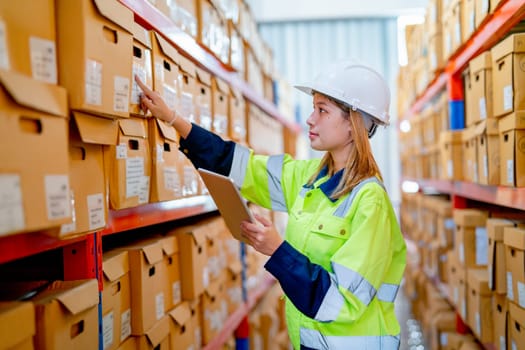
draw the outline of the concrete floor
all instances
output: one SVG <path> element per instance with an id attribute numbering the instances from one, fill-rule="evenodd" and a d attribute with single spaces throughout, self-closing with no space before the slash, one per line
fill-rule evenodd
<path id="1" fill-rule="evenodd" d="M 429 349 L 423 338 L 423 333 L 421 330 L 420 325 L 418 320 L 414 319 L 411 309 L 411 305 L 410 301 L 404 293 L 404 288 L 401 287 L 395 302 L 395 309 L 401 328 L 401 341 L 400 350 L 420 350 Z"/>

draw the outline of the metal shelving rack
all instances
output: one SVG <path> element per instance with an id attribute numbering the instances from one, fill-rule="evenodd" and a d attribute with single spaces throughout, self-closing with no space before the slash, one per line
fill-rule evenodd
<path id="1" fill-rule="evenodd" d="M 42 232 L 33 232 L 0 237 L 0 265 L 11 262 L 44 252 L 61 248 L 64 264 L 64 280 L 95 278 L 99 279 L 99 287 L 102 291 L 102 237 L 121 232 L 151 225 L 192 217 L 218 211 L 211 197 L 205 196 L 190 197 L 167 202 L 151 203 L 136 207 L 115 211 L 110 209 L 106 227 L 100 231 L 66 239 L 60 239 Z M 198 44 L 195 39 L 178 28 L 147 0 L 118 0 L 134 12 L 135 21 L 146 29 L 154 30 L 163 36 L 184 55 L 196 64 L 225 81 L 231 86 L 241 92 L 245 98 L 282 124 L 294 135 L 302 131 L 299 125 L 285 118 L 273 103 L 261 96 L 234 71 L 225 65 L 206 48 Z M 219 347 L 233 334 L 238 332 L 247 335 L 247 315 L 249 311 L 272 286 L 276 280 L 266 277 L 257 291 L 248 295 L 243 305 L 229 317 L 220 333 L 205 349 L 214 349 Z"/>
<path id="2" fill-rule="evenodd" d="M 464 99 L 462 73 L 470 60 L 482 52 L 489 49 L 505 36 L 515 25 L 525 18 L 525 0 L 506 0 L 493 13 L 489 15 L 481 25 L 473 34 L 448 60 L 444 70 L 435 76 L 422 95 L 418 97 L 407 112 L 404 118 L 409 120 L 418 113 L 440 92 L 446 88 L 449 102 L 449 118 L 451 129 L 464 129 Z M 438 192 L 450 194 L 452 201 L 452 207 L 458 209 L 467 208 L 467 200 L 475 200 L 487 203 L 521 210 L 525 210 L 525 188 L 518 188 L 483 185 L 469 182 L 448 180 L 422 179 L 405 179 L 417 182 L 422 188 L 435 190 Z M 446 296 L 447 292 L 447 286 L 433 279 L 438 289 Z M 484 348 L 488 350 L 496 349 L 493 344 L 483 344 Z M 460 329 L 464 325 L 462 320 L 458 319 Z"/>

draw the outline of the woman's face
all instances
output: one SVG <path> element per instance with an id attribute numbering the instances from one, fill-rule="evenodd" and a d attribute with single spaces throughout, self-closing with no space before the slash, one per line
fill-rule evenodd
<path id="1" fill-rule="evenodd" d="M 307 124 L 309 127 L 309 137 L 312 148 L 319 151 L 325 151 L 334 152 L 343 151 L 346 153 L 352 142 L 350 122 L 345 116 L 344 112 L 333 102 L 323 95 L 315 93 L 313 97 L 313 111 L 307 120 Z"/>

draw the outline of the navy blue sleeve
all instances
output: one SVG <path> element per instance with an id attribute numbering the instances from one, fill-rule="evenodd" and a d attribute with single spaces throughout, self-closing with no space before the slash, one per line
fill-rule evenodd
<path id="1" fill-rule="evenodd" d="M 187 156 L 196 168 L 202 168 L 216 172 L 226 176 L 230 174 L 235 147 L 235 143 L 231 141 L 226 141 L 217 135 L 193 123 L 192 128 L 189 134 L 185 139 L 181 137 L 179 149 Z"/>
<path id="2" fill-rule="evenodd" d="M 277 279 L 286 295 L 298 310 L 310 318 L 314 318 L 330 286 L 331 282 L 329 272 L 319 265 L 311 263 L 307 257 L 292 247 L 288 242 L 284 241 L 265 264 L 265 268 Z"/>

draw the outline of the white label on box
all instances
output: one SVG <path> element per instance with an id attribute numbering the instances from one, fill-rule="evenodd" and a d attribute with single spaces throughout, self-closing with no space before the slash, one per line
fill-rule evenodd
<path id="1" fill-rule="evenodd" d="M 97 194 L 87 195 L 87 203 L 89 219 L 89 229 L 92 230 L 99 228 L 105 227 L 106 223 L 105 218 L 104 197 L 102 193 L 95 193 Z"/>
<path id="2" fill-rule="evenodd" d="M 503 88 L 503 103 L 504 111 L 512 110 L 513 108 L 513 92 L 512 85 L 508 85 Z"/>
<path id="3" fill-rule="evenodd" d="M 478 176 L 479 178 L 478 171 L 478 164 L 479 163 L 475 162 L 473 164 L 473 174 L 474 182 L 477 183 L 479 182 Z"/>
<path id="4" fill-rule="evenodd" d="M 469 29 L 469 33 L 471 33 L 475 30 L 476 26 L 475 17 L 475 11 L 473 11 L 470 13 L 469 20 L 470 18 L 469 25 L 470 25 Z"/>
<path id="5" fill-rule="evenodd" d="M 184 181 L 183 190 L 182 192 L 183 196 L 188 196 L 195 195 L 197 192 L 198 188 L 198 184 L 196 175 L 194 167 L 190 165 L 185 165 L 183 170 L 184 174 Z"/>
<path id="6" fill-rule="evenodd" d="M 453 162 L 452 160 L 448 160 L 447 163 L 447 177 L 449 178 L 453 178 Z"/>
<path id="7" fill-rule="evenodd" d="M 176 168 L 170 167 L 165 167 L 164 170 L 164 181 L 165 189 L 168 190 L 173 191 L 177 193 L 180 192 L 180 180 L 178 172 L 177 172 Z"/>
<path id="8" fill-rule="evenodd" d="M 488 157 L 485 155 L 483 155 L 483 173 L 485 178 L 488 178 Z"/>
<path id="9" fill-rule="evenodd" d="M 135 196 L 139 196 L 141 187 L 143 186 L 144 176 L 144 157 L 133 157 L 126 159 L 126 198 L 134 197 Z"/>
<path id="10" fill-rule="evenodd" d="M 7 41 L 7 35 L 6 26 L 4 21 L 0 20 L 0 68 L 6 69 L 10 69 L 9 56 Z"/>
<path id="11" fill-rule="evenodd" d="M 126 311 L 122 312 L 121 317 L 121 322 L 120 341 L 121 343 L 131 335 L 131 311 L 132 310 L 128 309 Z"/>
<path id="12" fill-rule="evenodd" d="M 173 305 L 176 305 L 181 302 L 182 298 L 181 297 L 181 282 L 179 281 L 177 281 L 172 284 L 172 301 Z"/>
<path id="13" fill-rule="evenodd" d="M 525 308 L 525 285 L 523 282 L 517 281 L 518 299 L 519 306 L 520 306 L 523 308 Z"/>
<path id="14" fill-rule="evenodd" d="M 481 97 L 479 100 L 479 104 L 480 116 L 481 120 L 483 120 L 487 118 L 487 116 L 486 101 L 484 97 Z"/>
<path id="15" fill-rule="evenodd" d="M 440 345 L 443 346 L 447 346 L 448 344 L 448 333 L 444 332 L 440 333 Z"/>
<path id="16" fill-rule="evenodd" d="M 203 276 L 202 274 L 203 280 L 203 284 L 204 288 L 207 288 L 209 285 L 209 274 L 210 276 L 209 270 L 207 266 L 206 265 L 203 269 Z"/>
<path id="17" fill-rule="evenodd" d="M 57 70 L 56 47 L 54 41 L 35 37 L 30 37 L 29 41 L 31 65 L 32 73 L 32 77 L 37 80 L 46 82 L 52 84 L 57 84 L 58 81 L 57 76 Z"/>
<path id="18" fill-rule="evenodd" d="M 491 290 L 494 288 L 493 283 L 493 267 L 494 266 L 490 265 L 488 267 L 488 285 Z"/>
<path id="19" fill-rule="evenodd" d="M 113 343 L 114 316 L 113 312 L 111 311 L 105 316 L 104 316 L 102 321 L 103 325 L 102 324 L 103 330 L 103 349 L 106 349 L 110 347 Z"/>
<path id="20" fill-rule="evenodd" d="M 513 159 L 509 159 L 506 163 L 507 177 L 507 183 L 510 184 L 514 184 L 514 161 Z"/>
<path id="21" fill-rule="evenodd" d="M 143 176 L 141 182 L 139 190 L 139 198 L 138 200 L 139 204 L 144 204 L 149 202 L 149 198 L 150 180 L 149 176 Z"/>
<path id="22" fill-rule="evenodd" d="M 465 262 L 464 253 L 464 244 L 462 243 L 460 243 L 459 248 L 459 258 L 461 263 L 463 264 Z"/>
<path id="23" fill-rule="evenodd" d="M 69 183 L 69 179 L 68 175 L 45 175 L 45 187 L 47 210 L 47 215 L 49 220 L 54 220 L 66 218 L 71 218 L 71 207 Z"/>
<path id="24" fill-rule="evenodd" d="M 122 143 L 116 146 L 116 159 L 126 159 L 127 157 L 127 145 L 124 143 Z"/>
<path id="25" fill-rule="evenodd" d="M 445 229 L 450 230 L 456 229 L 455 228 L 455 223 L 453 219 L 451 218 L 447 219 L 446 219 L 444 223 Z"/>
<path id="26" fill-rule="evenodd" d="M 119 112 L 124 112 L 124 113 L 129 111 L 129 105 L 130 85 L 130 81 L 128 77 L 114 76 L 114 111 Z"/>
<path id="27" fill-rule="evenodd" d="M 512 342 L 512 343 L 511 347 L 512 345 L 512 350 L 518 350 L 518 348 L 516 343 L 513 339 Z"/>
<path id="28" fill-rule="evenodd" d="M 195 344 L 202 344 L 202 335 L 200 326 L 197 326 L 194 331 L 195 340 Z"/>
<path id="29" fill-rule="evenodd" d="M 75 232 L 77 229 L 76 220 L 77 222 L 76 216 L 75 199 L 74 190 L 71 190 L 70 197 L 72 211 L 71 212 L 71 220 L 69 223 L 63 224 L 60 227 L 60 234 L 61 236 L 69 233 Z"/>
<path id="30" fill-rule="evenodd" d="M 157 294 L 155 298 L 156 312 L 156 319 L 159 320 L 164 316 L 165 307 L 164 304 L 164 296 L 163 292 L 161 292 Z"/>
<path id="31" fill-rule="evenodd" d="M 476 311 L 475 316 L 475 323 L 476 331 L 478 336 L 481 336 L 481 321 L 479 311 Z"/>
<path id="32" fill-rule="evenodd" d="M 181 115 L 186 118 L 190 120 L 190 122 L 195 122 L 195 116 L 193 99 L 193 95 L 190 93 L 186 92 L 182 92 L 181 97 Z"/>
<path id="33" fill-rule="evenodd" d="M 163 158 L 164 150 L 163 145 L 157 144 L 156 147 L 156 159 L 158 163 L 162 163 L 164 161 Z"/>
<path id="34" fill-rule="evenodd" d="M 163 84 L 163 96 L 167 106 L 168 106 L 170 110 L 177 110 L 177 93 L 175 89 L 173 87 L 166 84 Z"/>
<path id="35" fill-rule="evenodd" d="M 211 111 L 209 105 L 201 105 L 200 110 L 200 124 L 204 129 L 209 130 L 211 131 L 212 127 L 212 122 Z"/>
<path id="36" fill-rule="evenodd" d="M 135 80 L 133 78 L 132 82 L 131 101 L 132 104 L 139 104 L 140 102 L 140 96 L 142 92 Z M 144 84 L 147 80 L 146 71 L 142 65 L 134 63 L 133 66 L 133 77 L 137 75 Z"/>
<path id="37" fill-rule="evenodd" d="M 454 287 L 453 290 L 453 292 L 454 304 L 457 305 L 459 304 L 459 291 L 458 287 Z"/>
<path id="38" fill-rule="evenodd" d="M 437 56 L 435 52 L 432 52 L 430 58 L 430 65 L 431 69 L 436 69 L 437 67 Z"/>
<path id="39" fill-rule="evenodd" d="M 507 272 L 507 280 L 506 278 L 507 286 L 507 298 L 510 300 L 514 300 L 513 289 L 513 281 L 512 272 L 508 271 Z"/>
<path id="40" fill-rule="evenodd" d="M 156 77 L 156 81 L 159 81 L 164 82 L 164 70 L 162 60 L 159 60 L 155 62 L 155 66 L 154 68 Z"/>
<path id="41" fill-rule="evenodd" d="M 91 105 L 102 106 L 102 63 L 92 60 L 88 59 L 86 61 L 85 84 L 85 103 Z"/>
<path id="42" fill-rule="evenodd" d="M 465 300 L 462 300 L 461 305 L 461 315 L 464 320 L 466 319 L 466 304 Z"/>
<path id="43" fill-rule="evenodd" d="M 488 265 L 488 239 L 486 227 L 475 227 L 476 243 L 476 265 Z"/>
<path id="44" fill-rule="evenodd" d="M 484 14 L 488 14 L 489 10 L 489 0 L 482 0 L 481 3 L 481 13 Z"/>
<path id="45" fill-rule="evenodd" d="M 458 44 L 461 42 L 461 27 L 460 23 L 455 23 L 454 27 L 455 39 L 454 43 L 457 45 Z"/>
<path id="46" fill-rule="evenodd" d="M 20 176 L 15 174 L 0 174 L 0 236 L 5 233 L 22 230 L 25 228 L 25 219 L 23 203 L 23 199 Z"/>
<path id="47" fill-rule="evenodd" d="M 500 346 L 500 350 L 507 350 L 506 344 L 506 340 L 505 336 L 500 336 L 499 339 Z"/>

